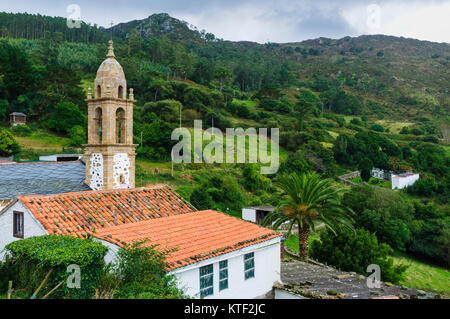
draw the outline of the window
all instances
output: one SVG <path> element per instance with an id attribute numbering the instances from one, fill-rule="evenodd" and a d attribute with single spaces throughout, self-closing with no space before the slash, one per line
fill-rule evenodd
<path id="1" fill-rule="evenodd" d="M 200 298 L 205 297 L 211 295 L 213 295 L 214 292 L 213 287 L 213 266 L 212 264 L 200 268 Z"/>
<path id="2" fill-rule="evenodd" d="M 228 288 L 228 260 L 224 260 L 219 262 L 219 291 L 223 290 Z"/>
<path id="3" fill-rule="evenodd" d="M 120 86 L 118 88 L 118 98 L 122 98 L 120 99 L 124 98 L 123 93 L 123 88 L 124 87 Z"/>
<path id="4" fill-rule="evenodd" d="M 255 276 L 255 267 L 254 258 L 254 254 L 253 252 L 244 255 L 245 276 L 245 280 L 256 277 Z"/>
<path id="5" fill-rule="evenodd" d="M 24 213 L 22 212 L 13 211 L 13 236 L 17 238 L 24 238 Z"/>
<path id="6" fill-rule="evenodd" d="M 125 128 L 125 120 L 124 111 L 122 108 L 118 108 L 116 112 L 116 143 L 120 144 L 121 143 L 125 143 L 125 136 L 124 132 Z"/>
<path id="7" fill-rule="evenodd" d="M 96 141 L 94 143 L 98 142 L 100 145 L 102 142 L 102 109 L 99 107 L 98 107 L 95 112 L 95 119 L 94 117 L 95 125 L 95 133 L 96 137 L 95 139 Z"/>
<path id="8" fill-rule="evenodd" d="M 102 86 L 98 85 L 96 91 L 96 96 L 97 94 L 96 98 L 101 98 L 101 87 Z"/>

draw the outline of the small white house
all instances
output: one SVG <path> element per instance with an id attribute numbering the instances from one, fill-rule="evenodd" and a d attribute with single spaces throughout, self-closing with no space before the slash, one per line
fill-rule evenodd
<path id="1" fill-rule="evenodd" d="M 420 174 L 410 173 L 403 173 L 405 174 L 394 175 L 393 174 L 391 179 L 392 183 L 392 189 L 402 189 L 412 185 L 420 178 Z"/>
<path id="2" fill-rule="evenodd" d="M 266 216 L 271 212 L 275 210 L 275 207 L 267 206 L 254 206 L 250 207 L 246 207 L 242 208 L 242 219 L 258 224 L 262 224 L 261 223 Z"/>

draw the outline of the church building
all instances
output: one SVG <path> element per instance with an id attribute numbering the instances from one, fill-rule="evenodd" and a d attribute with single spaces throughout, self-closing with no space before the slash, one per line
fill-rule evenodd
<path id="1" fill-rule="evenodd" d="M 110 40 L 106 59 L 99 67 L 95 81 L 94 94 L 90 88 L 87 96 L 88 110 L 88 142 L 85 146 L 83 161 L 56 163 L 26 163 L 0 164 L 0 240 L 0 259 L 4 257 L 3 249 L 8 243 L 26 238 L 51 234 L 76 236 L 82 238 L 91 235 L 110 249 L 104 261 L 111 262 L 115 260 L 117 251 L 126 244 L 147 239 L 149 245 L 157 244 L 163 249 L 176 249 L 167 256 L 168 272 L 176 276 L 180 288 L 193 298 L 254 298 L 263 297 L 272 290 L 274 283 L 280 280 L 280 246 L 281 234 L 274 231 L 220 212 L 209 210 L 199 211 L 166 185 L 157 185 L 135 188 L 135 149 L 137 145 L 133 144 L 133 89 L 127 90 L 127 82 L 122 68 L 115 57 L 112 40 Z"/>

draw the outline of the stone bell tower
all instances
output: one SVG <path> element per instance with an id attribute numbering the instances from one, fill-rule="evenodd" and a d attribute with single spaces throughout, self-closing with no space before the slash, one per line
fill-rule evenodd
<path id="1" fill-rule="evenodd" d="M 92 97 L 92 89 L 89 88 L 87 100 L 88 106 L 88 143 L 85 147 L 84 159 L 86 163 L 86 184 L 95 190 L 108 189 L 131 188 L 135 187 L 135 149 L 137 145 L 133 144 L 133 106 L 134 100 L 133 89 L 130 89 L 128 99 L 126 94 L 127 84 L 122 67 L 115 58 L 113 42 L 109 41 L 108 52 L 106 58 L 98 69 L 95 81 L 94 97 Z"/>

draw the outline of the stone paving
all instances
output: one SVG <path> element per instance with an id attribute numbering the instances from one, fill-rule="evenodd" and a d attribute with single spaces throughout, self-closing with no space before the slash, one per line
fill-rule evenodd
<path id="1" fill-rule="evenodd" d="M 330 299 L 330 298 L 351 299 L 421 299 L 438 298 L 441 296 L 419 290 L 393 285 L 389 283 L 381 283 L 379 288 L 368 288 L 366 277 L 353 273 L 341 271 L 318 263 L 314 264 L 291 260 L 281 262 L 281 284 L 276 284 L 274 288 L 283 290 L 295 295 L 305 298 Z"/>

